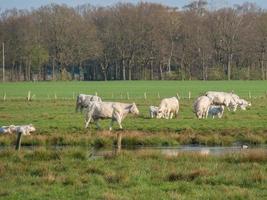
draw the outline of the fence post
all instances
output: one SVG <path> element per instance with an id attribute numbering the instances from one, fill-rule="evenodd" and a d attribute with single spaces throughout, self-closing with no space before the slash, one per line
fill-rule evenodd
<path id="1" fill-rule="evenodd" d="M 57 100 L 57 96 L 55 92 L 54 96 L 55 100 Z"/>
<path id="2" fill-rule="evenodd" d="M 98 96 L 97 90 L 95 93 L 95 96 Z"/>
<path id="3" fill-rule="evenodd" d="M 144 98 L 146 101 L 147 98 L 146 91 L 144 94 Z"/>
<path id="4" fill-rule="evenodd" d="M 251 92 L 249 90 L 249 99 L 251 99 Z"/>
<path id="5" fill-rule="evenodd" d="M 120 98 L 123 99 L 123 96 L 121 92 L 120 94 Z"/>
<path id="6" fill-rule="evenodd" d="M 72 96 L 74 100 L 75 98 L 75 93 L 73 91 L 73 96 Z"/>
<path id="7" fill-rule="evenodd" d="M 189 101 L 191 98 L 191 91 L 189 91 L 188 95 Z"/>
<path id="8" fill-rule="evenodd" d="M 180 97 L 178 93 L 176 93 L 176 95 L 178 99 L 179 101 L 180 99 Z"/>
<path id="9" fill-rule="evenodd" d="M 30 101 L 31 99 L 31 91 L 28 91 L 27 97 L 27 101 Z"/>
<path id="10" fill-rule="evenodd" d="M 130 99 L 129 94 L 129 92 L 127 92 L 127 99 L 129 100 Z"/>
<path id="11" fill-rule="evenodd" d="M 5 91 L 3 98 L 4 101 L 6 101 L 6 93 Z"/>
<path id="12" fill-rule="evenodd" d="M 160 95 L 158 91 L 157 97 L 158 95 L 158 99 L 160 99 Z"/>
<path id="13" fill-rule="evenodd" d="M 15 148 L 18 152 L 20 150 L 21 146 L 22 132 L 19 132 L 17 135 L 16 146 Z"/>
<path id="14" fill-rule="evenodd" d="M 121 147 L 122 135 L 121 131 L 120 130 L 117 134 L 117 152 L 119 153 L 121 151 Z"/>

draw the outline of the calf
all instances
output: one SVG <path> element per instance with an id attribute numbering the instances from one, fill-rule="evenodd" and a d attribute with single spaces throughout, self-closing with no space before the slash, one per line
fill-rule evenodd
<path id="1" fill-rule="evenodd" d="M 153 106 L 149 106 L 149 113 L 151 118 L 153 118 L 157 116 L 158 111 L 159 107 Z"/>
<path id="2" fill-rule="evenodd" d="M 224 106 L 220 105 L 221 106 L 212 105 L 209 107 L 208 114 L 208 115 L 212 117 L 214 119 L 216 115 L 219 119 L 220 118 L 223 116 L 224 109 Z"/>

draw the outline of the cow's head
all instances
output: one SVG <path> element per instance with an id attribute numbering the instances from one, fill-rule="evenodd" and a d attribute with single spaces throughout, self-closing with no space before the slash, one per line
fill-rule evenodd
<path id="1" fill-rule="evenodd" d="M 135 103 L 133 103 L 130 109 L 130 112 L 133 114 L 139 115 L 139 111 Z"/>
<path id="2" fill-rule="evenodd" d="M 157 118 L 159 119 L 164 117 L 165 115 L 165 109 L 161 108 L 159 108 L 157 112 Z"/>
<path id="3" fill-rule="evenodd" d="M 36 129 L 32 124 L 29 124 L 28 127 L 29 132 L 33 132 L 37 130 Z"/>

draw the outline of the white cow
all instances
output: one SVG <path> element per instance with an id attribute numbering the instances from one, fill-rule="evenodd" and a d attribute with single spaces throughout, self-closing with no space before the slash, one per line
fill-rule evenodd
<path id="1" fill-rule="evenodd" d="M 201 96 L 197 98 L 193 105 L 193 111 L 198 119 L 200 119 L 207 118 L 208 114 L 209 107 L 210 107 L 212 103 L 212 99 L 206 96 Z"/>
<path id="2" fill-rule="evenodd" d="M 0 133 L 3 134 L 11 134 L 12 132 L 10 128 L 11 127 L 15 126 L 13 125 L 9 125 L 11 126 L 4 126 L 0 127 Z"/>
<path id="3" fill-rule="evenodd" d="M 87 128 L 91 120 L 95 121 L 98 129 L 100 127 L 97 120 L 102 119 L 110 118 L 111 122 L 108 130 L 112 130 L 112 128 L 114 121 L 118 122 L 120 128 L 122 129 L 122 124 L 121 126 L 122 120 L 128 115 L 126 114 L 130 113 L 138 115 L 139 111 L 135 103 L 129 104 L 125 103 L 113 102 L 101 102 L 93 101 L 95 102 L 91 102 L 87 108 L 85 115 L 85 128 Z"/>
<path id="4" fill-rule="evenodd" d="M 166 98 L 162 99 L 162 100 L 159 106 L 157 114 L 157 118 L 159 118 L 172 119 L 174 114 L 177 117 L 179 110 L 179 102 L 177 98 L 175 97 L 171 97 L 173 98 Z"/>
<path id="5" fill-rule="evenodd" d="M 101 98 L 95 95 L 88 95 L 84 94 L 80 94 L 77 96 L 76 105 L 76 113 L 79 109 L 82 113 L 82 110 L 88 106 L 91 101 L 96 101 L 101 102 L 102 100 Z"/>
<path id="6" fill-rule="evenodd" d="M 33 132 L 36 131 L 36 128 L 31 124 L 27 125 L 22 125 L 14 126 L 16 125 L 5 126 L 1 127 L 0 130 L 4 130 L 4 132 L 2 132 L 0 131 L 2 133 L 16 133 L 14 134 L 22 133 L 24 135 L 30 135 L 32 131 Z"/>
<path id="7" fill-rule="evenodd" d="M 251 106 L 251 103 L 243 99 L 240 99 L 239 101 L 239 105 L 242 110 L 246 110 L 246 108 Z"/>
<path id="8" fill-rule="evenodd" d="M 208 112 L 208 116 L 211 116 L 214 120 L 215 116 L 219 118 L 221 118 L 223 115 L 224 110 L 224 106 L 222 105 L 219 106 L 215 105 L 211 105 L 209 108 Z"/>
<path id="9" fill-rule="evenodd" d="M 226 106 L 230 111 L 230 107 L 235 112 L 238 105 L 239 98 L 236 94 L 232 93 L 221 92 L 209 91 L 204 95 L 212 99 L 212 104 L 218 105 L 222 105 Z"/>
<path id="10" fill-rule="evenodd" d="M 153 118 L 157 116 L 158 111 L 159 107 L 153 106 L 149 106 L 149 113 L 151 118 Z"/>

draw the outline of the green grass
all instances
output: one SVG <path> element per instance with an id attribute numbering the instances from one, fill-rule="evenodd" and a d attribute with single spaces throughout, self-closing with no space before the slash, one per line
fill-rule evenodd
<path id="1" fill-rule="evenodd" d="M 27 124 L 31 123 L 35 125 L 38 132 L 31 137 L 24 137 L 23 142 L 24 145 L 36 145 L 59 144 L 104 146 L 116 143 L 116 138 L 115 134 L 107 134 L 103 136 L 108 128 L 109 120 L 102 120 L 100 123 L 102 128 L 102 132 L 97 131 L 94 124 L 90 124 L 89 129 L 84 129 L 84 116 L 80 113 L 75 113 L 75 99 L 72 98 L 73 93 L 94 93 L 95 90 L 104 100 L 111 101 L 131 102 L 135 101 L 140 111 L 140 116 L 128 116 L 123 122 L 124 131 L 123 145 L 172 145 L 193 143 L 197 143 L 209 145 L 230 145 L 235 141 L 241 141 L 254 144 L 267 143 L 267 139 L 266 135 L 267 131 L 267 104 L 265 93 L 267 86 L 266 81 L 211 81 L 207 82 L 201 81 L 133 81 L 119 82 L 115 81 L 113 82 L 58 82 L 18 83 L 9 83 L 1 84 L 0 89 L 0 93 L 6 91 L 7 97 L 6 101 L 1 100 L 0 109 L 0 126 L 12 124 Z M 181 94 L 187 94 L 189 90 L 194 97 L 208 90 L 215 90 L 228 91 L 233 90 L 240 96 L 245 98 L 249 90 L 252 95 L 252 107 L 246 111 L 239 110 L 235 113 L 226 111 L 222 119 L 217 119 L 197 120 L 192 111 L 192 106 L 194 99 L 181 98 L 179 115 L 178 119 L 167 120 L 161 119 L 150 119 L 148 112 L 148 105 L 158 105 L 161 98 L 166 97 L 175 96 L 177 92 L 183 97 Z M 5 145 L 9 145 L 14 143 L 15 138 L 2 136 L 0 139 L 0 144 Z M 27 102 L 26 96 L 29 89 L 36 97 L 33 101 Z M 121 98 L 120 93 L 126 94 L 127 90 L 131 96 L 128 100 L 125 95 Z M 144 99 L 143 92 L 147 91 L 147 99 Z M 57 92 L 57 99 L 52 98 L 54 92 Z M 115 133 L 118 128 L 118 124 L 115 124 Z M 160 91 L 160 99 L 157 95 L 157 91 Z M 48 93 L 51 99 L 46 98 Z M 113 99 L 111 95 L 113 92 Z"/>
<path id="2" fill-rule="evenodd" d="M 267 81 L 113 81 L 105 82 L 101 81 L 97 82 L 77 82 L 37 82 L 36 83 L 30 82 L 6 83 L 0 85 L 0 94 L 4 95 L 6 93 L 7 98 L 25 98 L 29 90 L 35 95 L 37 99 L 41 99 L 54 98 L 55 93 L 58 98 L 73 98 L 73 93 L 76 94 L 80 93 L 93 94 L 96 92 L 104 99 L 110 99 L 115 98 L 120 100 L 121 96 L 126 99 L 127 93 L 128 91 L 130 98 L 137 99 L 143 99 L 145 91 L 147 94 L 147 98 L 152 99 L 157 98 L 159 93 L 161 97 L 173 96 L 178 93 L 181 97 L 188 97 L 189 90 L 194 98 L 195 97 L 204 92 L 209 90 L 226 91 L 234 91 L 242 97 L 247 98 L 249 93 L 253 96 L 257 97 L 266 95 L 267 87 Z"/>
<path id="3" fill-rule="evenodd" d="M 220 157 L 212 156 L 202 156 L 198 154 L 186 153 L 182 153 L 177 156 L 164 156 L 160 153 L 140 151 L 134 152 L 123 152 L 117 156 L 114 155 L 106 156 L 96 159 L 91 159 L 89 150 L 81 148 L 46 149 L 42 148 L 33 150 L 24 150 L 19 153 L 8 149 L 0 151 L 0 174 L 1 178 L 0 187 L 0 199 L 10 200 L 25 199 L 40 199 L 44 200 L 53 199 L 119 199 L 128 200 L 137 199 L 139 200 L 156 199 L 265 199 L 267 194 L 267 157 L 266 152 L 253 152 L 248 151 L 238 154 L 231 154 Z"/>
<path id="4" fill-rule="evenodd" d="M 124 127 L 122 145 L 174 145 L 195 143 L 209 145 L 230 145 L 235 141 L 256 144 L 267 143 L 267 103 L 265 93 L 267 86 L 265 81 L 211 81 L 207 82 L 197 81 L 145 81 L 117 82 L 54 82 L 26 83 L 6 83 L 0 85 L 0 95 L 6 94 L 6 101 L 0 100 L 0 125 L 33 123 L 37 129 L 37 133 L 22 138 L 23 145 L 31 145 L 29 149 L 23 146 L 20 152 L 14 151 L 15 135 L 0 135 L 0 200 L 37 199 L 83 199 L 110 200 L 187 199 L 266 199 L 267 193 L 267 158 L 266 151 L 244 151 L 240 153 L 221 156 L 205 156 L 193 153 L 181 153 L 173 157 L 150 151 L 122 151 L 120 155 L 107 154 L 97 159 L 92 157 L 91 146 L 102 147 L 116 145 L 117 124 L 115 129 L 111 134 L 107 131 L 109 120 L 101 121 L 102 130 L 98 131 L 93 124 L 88 129 L 84 129 L 84 119 L 82 113 L 75 113 L 75 100 L 72 96 L 81 92 L 90 94 L 96 92 L 105 100 L 112 101 L 131 102 L 135 101 L 140 111 L 140 116 L 128 116 L 123 123 Z M 226 111 L 222 120 L 215 119 L 199 120 L 192 114 L 192 105 L 194 98 L 208 90 L 234 91 L 240 96 L 247 99 L 249 90 L 252 96 L 252 107 L 246 111 L 239 110 L 235 113 Z M 160 98 L 174 96 L 178 92 L 180 96 L 180 110 L 178 119 L 167 120 L 159 119 L 149 119 L 148 114 L 148 105 L 159 105 Z M 33 101 L 27 102 L 26 97 L 29 90 L 36 96 Z M 189 90 L 192 94 L 193 99 L 187 99 Z M 60 147 L 53 145 L 73 145 Z M 129 91 L 130 99 L 125 95 Z M 144 100 L 144 91 L 148 96 Z M 57 99 L 53 99 L 56 92 Z"/>

